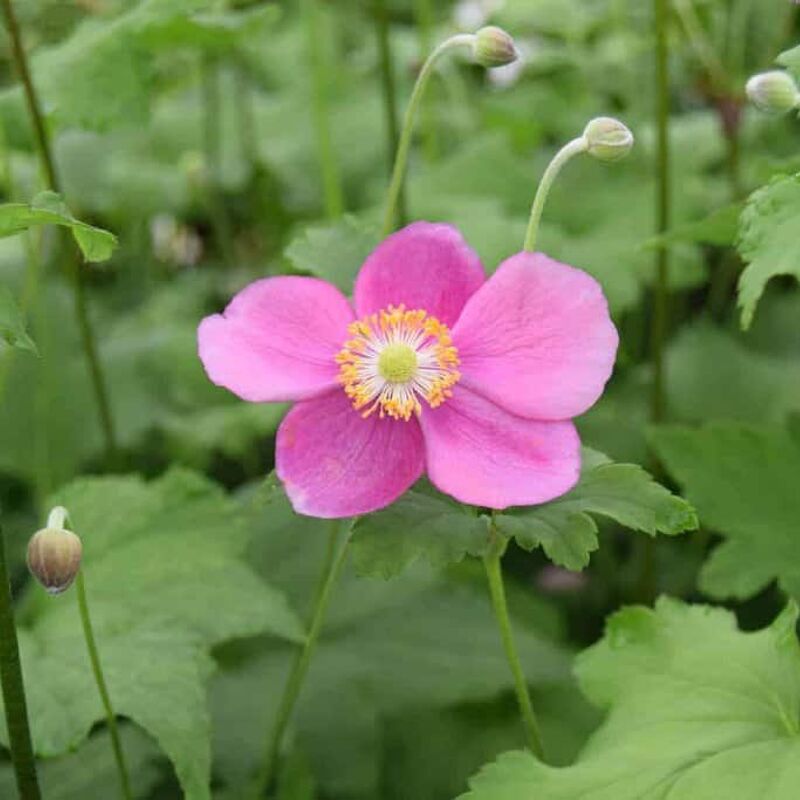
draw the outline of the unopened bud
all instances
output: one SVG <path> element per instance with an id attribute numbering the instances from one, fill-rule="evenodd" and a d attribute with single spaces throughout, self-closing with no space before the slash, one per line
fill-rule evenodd
<path id="1" fill-rule="evenodd" d="M 787 113 L 800 106 L 800 90 L 790 74 L 780 69 L 752 76 L 746 84 L 746 93 L 753 104 L 762 111 L 774 114 L 782 114 Z"/>
<path id="2" fill-rule="evenodd" d="M 627 156 L 634 144 L 634 137 L 632 133 L 623 123 L 616 119 L 608 117 L 598 117 L 590 121 L 585 128 L 583 136 L 587 144 L 587 152 L 594 157 L 604 162 L 614 162 Z"/>
<path id="3" fill-rule="evenodd" d="M 509 64 L 517 60 L 518 54 L 513 38 L 505 31 L 495 26 L 486 26 L 477 31 L 474 41 L 473 50 L 474 58 L 477 63 L 486 68 L 499 67 Z"/>
<path id="4" fill-rule="evenodd" d="M 81 539 L 74 533 L 63 528 L 47 527 L 35 533 L 28 544 L 27 561 L 29 569 L 33 575 L 50 594 L 58 594 L 70 587 L 80 568 L 82 553 Z"/>

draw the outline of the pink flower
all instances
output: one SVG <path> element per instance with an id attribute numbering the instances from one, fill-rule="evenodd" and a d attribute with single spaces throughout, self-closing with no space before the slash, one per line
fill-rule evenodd
<path id="1" fill-rule="evenodd" d="M 352 305 L 337 288 L 313 277 L 285 276 L 257 280 L 235 296 L 224 312 L 204 319 L 199 328 L 199 355 L 211 380 L 250 402 L 295 401 L 277 433 L 276 470 L 297 512 L 328 519 L 364 514 L 391 504 L 425 473 L 440 490 L 465 503 L 497 509 L 545 502 L 566 492 L 577 482 L 580 466 L 580 441 L 571 419 L 587 410 L 599 397 L 612 371 L 618 340 L 600 285 L 588 274 L 542 255 L 523 252 L 510 257 L 488 281 L 478 258 L 452 226 L 417 222 L 386 238 L 365 261 L 356 280 Z"/>

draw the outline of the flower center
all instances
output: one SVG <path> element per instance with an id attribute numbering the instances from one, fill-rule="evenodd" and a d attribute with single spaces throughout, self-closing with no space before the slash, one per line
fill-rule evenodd
<path id="1" fill-rule="evenodd" d="M 340 366 L 339 381 L 357 409 L 365 418 L 377 410 L 381 417 L 387 416 L 408 421 L 412 414 L 420 414 L 422 410 L 421 399 L 435 408 L 452 395 L 452 387 L 461 378 L 457 368 L 459 361 L 448 327 L 422 310 L 407 310 L 402 306 L 391 306 L 351 324 L 348 328 L 351 337 L 336 356 L 336 361 Z"/>
<path id="2" fill-rule="evenodd" d="M 405 383 L 412 379 L 418 367 L 418 362 L 416 351 L 406 344 L 402 343 L 393 343 L 386 346 L 380 353 L 378 360 L 378 372 L 386 381 L 394 383 Z"/>

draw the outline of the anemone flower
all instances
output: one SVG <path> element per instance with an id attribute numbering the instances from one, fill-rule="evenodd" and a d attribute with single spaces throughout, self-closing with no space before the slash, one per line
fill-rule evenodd
<path id="1" fill-rule="evenodd" d="M 464 503 L 495 509 L 546 502 L 568 491 L 578 481 L 581 443 L 572 420 L 596 403 L 612 370 L 618 339 L 601 287 L 591 275 L 538 253 L 521 252 L 505 260 L 487 281 L 480 260 L 453 226 L 417 221 L 385 239 L 367 258 L 356 279 L 352 303 L 334 286 L 312 277 L 282 276 L 257 280 L 238 293 L 222 313 L 205 318 L 199 328 L 199 354 L 210 380 L 250 402 L 295 402 L 277 430 L 276 471 L 297 513 L 330 519 L 364 514 L 391 504 L 425 473 L 437 488 Z"/>

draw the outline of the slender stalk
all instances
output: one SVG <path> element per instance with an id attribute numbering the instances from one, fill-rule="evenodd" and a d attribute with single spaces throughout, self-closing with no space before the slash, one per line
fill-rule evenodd
<path id="1" fill-rule="evenodd" d="M 312 95 L 312 108 L 317 141 L 317 153 L 322 174 L 326 215 L 332 219 L 340 218 L 344 208 L 343 193 L 338 165 L 333 150 L 330 129 L 330 117 L 328 103 L 328 73 L 330 68 L 325 62 L 325 39 L 322 29 L 321 13 L 318 0 L 303 0 L 302 10 L 306 25 L 308 56 L 311 63 Z"/>
<path id="2" fill-rule="evenodd" d="M 669 97 L 669 72 L 667 31 L 668 15 L 667 0 L 654 0 L 656 51 L 656 81 L 655 92 L 657 100 L 656 118 L 657 138 L 657 184 L 656 207 L 656 234 L 661 236 L 669 230 L 671 222 L 670 208 L 671 200 L 669 123 L 670 102 Z M 668 298 L 669 252 L 667 246 L 660 246 L 656 254 L 656 279 L 651 337 L 651 343 L 654 373 L 651 402 L 652 419 L 659 423 L 664 417 L 665 410 L 664 389 L 664 362 L 663 355 L 668 317 Z"/>
<path id="3" fill-rule="evenodd" d="M 0 529 L 0 678 L 12 761 L 20 800 L 40 800 L 41 796 L 38 782 L 27 711 L 27 707 L 17 639 L 3 533 Z"/>
<path id="4" fill-rule="evenodd" d="M 385 0 L 374 0 L 374 6 L 373 10 L 380 58 L 380 70 L 385 116 L 385 123 L 387 135 L 387 149 L 388 167 L 391 172 L 393 155 L 397 151 L 399 139 L 399 127 L 396 96 L 396 87 L 389 30 L 389 20 Z M 405 223 L 407 216 L 405 205 L 405 194 L 404 189 L 401 185 L 401 190 L 398 200 L 398 215 L 401 225 Z"/>
<path id="5" fill-rule="evenodd" d="M 463 46 L 473 46 L 474 34 L 457 34 L 444 41 L 432 52 L 423 65 L 415 83 L 404 118 L 385 207 L 383 226 L 383 236 L 388 235 L 395 227 L 397 203 L 402 190 L 410 148 L 416 114 L 433 70 L 440 58 L 451 49 Z"/>
<path id="6" fill-rule="evenodd" d="M 493 531 L 494 537 L 488 553 L 483 559 L 494 612 L 500 632 L 505 653 L 513 676 L 518 703 L 525 729 L 528 746 L 538 759 L 544 761 L 544 751 L 538 722 L 532 704 L 526 679 L 515 644 L 507 605 L 501 566 L 501 559 L 506 543 Z"/>
<path id="7" fill-rule="evenodd" d="M 302 649 L 298 652 L 284 688 L 273 727 L 270 733 L 263 762 L 254 782 L 254 798 L 262 798 L 270 788 L 274 775 L 284 735 L 302 688 L 322 627 L 332 593 L 346 560 L 351 534 L 349 530 L 342 546 L 338 545 L 340 522 L 334 521 L 331 527 L 326 558 L 314 599 L 307 637 Z"/>
<path id="8" fill-rule="evenodd" d="M 73 289 L 75 314 L 77 319 L 83 351 L 88 364 L 109 460 L 115 460 L 117 448 L 112 413 L 105 380 L 97 353 L 96 340 L 87 309 L 80 264 L 76 259 L 69 269 Z M 62 191 L 39 101 L 28 65 L 12 0 L 1 0 L 11 44 L 13 60 L 23 86 L 29 115 L 34 129 L 40 163 L 48 188 L 56 193 Z"/>
<path id="9" fill-rule="evenodd" d="M 586 152 L 588 144 L 585 138 L 581 136 L 567 143 L 554 157 L 546 169 L 539 184 L 532 206 L 524 242 L 523 249 L 529 252 L 534 251 L 539 226 L 547 197 L 556 178 L 563 167 L 571 158 L 578 154 Z"/>
<path id="10" fill-rule="evenodd" d="M 432 0 L 415 0 L 414 12 L 418 33 L 421 53 L 427 53 L 432 50 L 435 19 Z M 438 155 L 438 148 L 435 113 L 429 100 L 423 103 L 422 112 L 423 147 L 426 158 L 430 161 L 434 161 Z"/>
<path id="11" fill-rule="evenodd" d="M 703 66 L 717 91 L 724 93 L 730 83 L 727 70 L 718 55 L 711 40 L 707 36 L 692 0 L 673 0 L 673 5 L 697 58 Z"/>
<path id="12" fill-rule="evenodd" d="M 93 674 L 105 712 L 115 759 L 119 775 L 122 793 L 125 800 L 132 800 L 132 794 L 129 776 L 121 744 L 116 717 L 111 701 L 101 664 L 91 621 L 86 593 L 84 576 L 81 569 L 76 578 L 76 586 L 78 603 L 82 627 Z"/>

